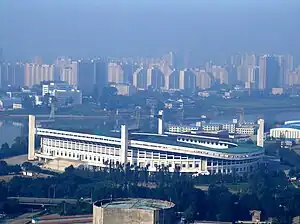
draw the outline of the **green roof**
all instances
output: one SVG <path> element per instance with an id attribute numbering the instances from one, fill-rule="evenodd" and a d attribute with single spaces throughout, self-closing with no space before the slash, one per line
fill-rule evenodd
<path id="1" fill-rule="evenodd" d="M 264 149 L 255 145 L 256 144 L 239 143 L 237 147 L 231 147 L 224 149 L 211 148 L 209 147 L 199 145 L 183 142 L 178 142 L 175 136 L 171 136 L 150 134 L 145 133 L 140 135 L 139 134 L 129 135 L 129 139 L 141 141 L 151 142 L 154 143 L 178 146 L 197 149 L 202 150 L 207 150 L 211 151 L 218 152 L 233 154 L 244 154 L 258 152 L 262 152 L 265 150 Z M 112 137 L 120 138 L 122 134 L 118 131 L 113 132 L 113 131 L 102 130 L 92 131 L 81 131 L 83 130 L 77 132 L 98 135 Z M 199 140 L 200 139 L 202 138 L 198 136 Z M 224 140 L 220 139 L 220 140 L 225 141 L 227 140 Z"/>
<path id="2" fill-rule="evenodd" d="M 156 135 L 158 136 L 135 136 L 135 140 L 147 141 L 150 142 L 162 144 L 166 144 L 176 146 L 180 146 L 189 148 L 193 148 L 203 150 L 207 150 L 216 152 L 220 152 L 234 154 L 243 154 L 257 152 L 262 152 L 265 150 L 264 149 L 253 144 L 241 143 L 239 143 L 237 147 L 231 147 L 224 149 L 220 149 L 212 148 L 204 146 L 193 144 L 183 142 L 179 142 L 175 139 L 168 136 L 160 136 Z"/>

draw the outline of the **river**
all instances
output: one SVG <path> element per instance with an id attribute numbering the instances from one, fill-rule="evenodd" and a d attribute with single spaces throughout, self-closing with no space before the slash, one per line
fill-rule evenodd
<path id="1" fill-rule="evenodd" d="M 6 121 L 0 120 L 0 148 L 2 144 L 6 142 L 10 145 L 13 143 L 15 138 L 22 135 L 22 123 L 14 122 L 10 121 Z"/>

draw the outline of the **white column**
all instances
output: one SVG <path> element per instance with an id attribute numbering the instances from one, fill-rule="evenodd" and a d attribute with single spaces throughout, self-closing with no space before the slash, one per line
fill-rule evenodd
<path id="1" fill-rule="evenodd" d="M 122 164 L 126 164 L 127 163 L 127 159 L 128 143 L 128 130 L 126 125 L 121 125 L 121 140 L 120 157 L 120 161 Z"/>
<path id="2" fill-rule="evenodd" d="M 257 146 L 262 147 L 264 146 L 264 119 L 259 119 L 258 122 L 259 127 L 257 133 Z"/>
<path id="3" fill-rule="evenodd" d="M 163 110 L 160 110 L 158 113 L 158 134 L 161 135 L 163 134 Z"/>
<path id="4" fill-rule="evenodd" d="M 34 160 L 35 158 L 35 116 L 31 115 L 29 115 L 29 120 L 28 124 L 29 128 L 28 135 L 28 160 Z"/>

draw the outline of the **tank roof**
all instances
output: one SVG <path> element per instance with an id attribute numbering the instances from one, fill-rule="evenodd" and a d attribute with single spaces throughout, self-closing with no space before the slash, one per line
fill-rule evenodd
<path id="1" fill-rule="evenodd" d="M 104 208 L 110 208 L 129 209 L 133 209 L 152 210 L 156 210 L 167 209 L 171 208 L 175 206 L 174 203 L 167 201 L 151 199 L 139 198 L 120 198 L 122 199 L 105 200 L 99 201 L 94 204 L 96 206 Z"/>

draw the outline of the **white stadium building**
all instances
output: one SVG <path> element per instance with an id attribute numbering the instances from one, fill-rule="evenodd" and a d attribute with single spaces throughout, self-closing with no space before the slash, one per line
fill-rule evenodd
<path id="1" fill-rule="evenodd" d="M 263 143 L 264 127 L 264 123 L 262 119 L 259 120 L 259 127 L 257 141 L 257 145 L 244 143 L 235 143 L 229 139 L 186 133 L 172 133 L 163 131 L 163 112 L 160 110 L 158 118 L 158 133 L 142 133 L 129 131 L 125 125 L 122 125 L 120 132 L 108 132 L 101 135 L 71 132 L 70 131 L 39 128 L 35 126 L 35 116 L 29 115 L 28 160 L 32 161 L 37 160 L 46 167 L 55 164 L 51 169 L 64 170 L 63 164 L 76 165 L 80 165 L 97 168 L 105 167 L 109 164 L 128 164 L 143 167 L 148 167 L 149 171 L 155 171 L 158 166 L 167 166 L 171 172 L 175 170 L 180 170 L 180 172 L 186 172 L 202 174 L 231 173 L 243 173 L 253 170 L 260 162 L 264 154 Z M 40 146 L 35 150 L 35 137 L 40 136 Z"/>
<path id="2" fill-rule="evenodd" d="M 299 140 L 300 138 L 300 120 L 294 120 L 292 121 L 287 121 L 282 125 L 275 128 L 272 128 L 270 131 L 270 136 L 271 138 L 282 139 L 286 139 Z"/>

